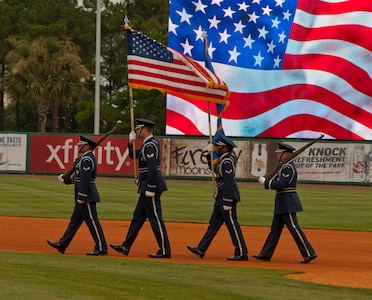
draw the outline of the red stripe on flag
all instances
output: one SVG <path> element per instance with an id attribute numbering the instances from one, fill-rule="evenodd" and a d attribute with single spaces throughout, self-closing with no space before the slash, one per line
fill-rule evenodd
<path id="1" fill-rule="evenodd" d="M 358 25 L 344 25 L 330 26 L 318 28 L 307 28 L 302 26 L 298 24 L 293 24 L 291 37 L 293 40 L 305 42 L 305 41 L 328 40 L 341 40 L 346 41 L 353 44 L 356 44 L 368 50 L 372 50 L 372 39 L 362 38 L 370 34 L 370 28 L 364 26 Z M 350 34 L 345 34 L 345 32 L 350 32 Z"/>
<path id="2" fill-rule="evenodd" d="M 370 1 L 347 1 L 336 3 L 330 3 L 319 1 L 315 2 L 307 0 L 299 1 L 297 8 L 305 11 L 311 14 L 319 15 L 326 14 L 326 15 L 347 13 L 353 11 L 361 11 L 372 12 L 372 9 Z"/>
<path id="3" fill-rule="evenodd" d="M 320 70 L 325 71 L 332 73 L 345 80 L 352 86 L 357 90 L 367 95 L 372 96 L 372 92 L 369 74 L 364 70 L 353 64 L 349 61 L 345 59 L 328 55 L 310 54 L 305 55 L 287 55 L 286 58 L 285 65 L 286 69 L 298 69 L 302 67 L 306 69 Z"/>
<path id="4" fill-rule="evenodd" d="M 308 130 L 322 132 L 330 132 L 334 138 L 339 139 L 344 139 L 345 136 L 347 136 L 354 140 L 359 140 L 363 138 L 350 131 L 344 128 L 333 122 L 331 122 L 326 119 L 310 115 L 295 115 L 289 117 L 285 119 L 259 134 L 258 137 L 267 137 L 280 138 L 284 134 L 288 136 L 299 131 L 303 131 Z M 301 124 L 301 128 L 295 128 L 292 124 Z"/>
<path id="5" fill-rule="evenodd" d="M 187 118 L 183 115 L 167 109 L 166 113 L 166 117 L 168 121 L 166 126 L 170 126 L 184 133 L 187 132 L 188 135 L 193 135 L 198 136 L 203 135 L 198 129 L 193 122 L 192 122 Z"/>
<path id="6" fill-rule="evenodd" d="M 299 85 L 293 85 L 265 92 L 265 97 L 262 97 L 262 93 L 251 94 L 237 93 L 232 93 L 229 99 L 230 105 L 223 114 L 226 119 L 238 120 L 248 116 L 248 118 L 258 116 L 279 106 L 295 99 L 304 99 L 311 100 L 329 107 L 331 110 L 336 111 L 352 119 L 358 118 L 358 121 L 365 126 L 371 126 L 372 114 L 344 100 L 336 94 L 316 86 L 301 84 Z M 292 127 L 299 126 L 300 123 L 290 125 Z M 290 114 L 297 114 L 293 110 Z"/>

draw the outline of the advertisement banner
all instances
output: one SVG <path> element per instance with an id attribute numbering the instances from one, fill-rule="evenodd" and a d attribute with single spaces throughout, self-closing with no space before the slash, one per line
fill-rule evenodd
<path id="1" fill-rule="evenodd" d="M 351 143 L 332 141 L 319 141 L 308 148 L 294 160 L 298 173 L 298 180 L 303 181 L 353 183 L 372 183 L 372 144 Z M 75 159 L 79 156 L 77 143 L 80 139 L 79 135 L 65 136 L 41 134 L 29 134 L 28 170 L 26 164 L 27 134 L 0 134 L 0 170 L 25 171 L 32 173 L 63 173 L 72 167 Z M 207 162 L 207 146 L 209 142 L 207 138 L 159 138 L 158 139 L 162 149 L 161 162 L 161 169 L 164 175 L 170 177 L 211 178 L 212 174 Z M 277 156 L 275 152 L 278 146 L 276 141 L 270 140 L 237 140 L 233 139 L 237 146 L 234 150 L 236 158 L 236 179 L 243 179 L 256 180 L 259 176 L 263 176 L 275 168 L 277 164 Z M 128 138 L 109 135 L 94 151 L 97 161 L 99 175 L 118 176 L 134 176 L 134 167 L 133 160 L 129 158 L 128 143 Z M 307 144 L 310 141 L 282 140 L 297 149 Z M 143 140 L 137 139 L 135 142 L 137 150 L 141 145 Z M 98 140 L 100 136 L 90 136 L 93 140 Z"/>
<path id="2" fill-rule="evenodd" d="M 22 172 L 26 172 L 27 143 L 27 134 L 2 133 L 0 133 L 0 172 L 6 171 Z"/>
<path id="3" fill-rule="evenodd" d="M 204 139 L 167 139 L 167 143 L 163 143 L 165 145 L 169 143 L 169 146 L 165 147 L 162 154 L 169 158 L 164 160 L 165 171 L 166 169 L 165 175 L 169 176 L 188 177 L 211 177 L 212 175 L 209 167 L 207 161 L 208 150 L 207 149 L 208 141 Z M 250 158 L 250 142 L 244 141 L 234 141 L 237 146 L 234 150 L 234 153 L 236 157 L 236 178 L 244 178 L 248 177 L 251 163 Z"/>
<path id="4" fill-rule="evenodd" d="M 309 181 L 326 182 L 355 183 L 368 183 L 372 182 L 372 144 L 350 143 L 326 142 L 317 142 L 308 148 L 293 161 L 295 161 L 299 180 Z M 297 149 L 307 144 L 302 142 L 294 142 L 290 141 L 289 143 Z"/>
<path id="5" fill-rule="evenodd" d="M 359 182 L 372 183 L 372 144 L 348 144 L 347 150 L 348 155 L 347 166 L 348 166 L 346 175 L 347 181 L 355 182 Z"/>
<path id="6" fill-rule="evenodd" d="M 344 182 L 349 181 L 350 177 L 347 176 L 348 158 L 348 148 L 347 144 L 317 142 L 306 150 L 295 159 L 299 180 L 318 181 L 323 181 Z M 296 149 L 301 147 L 306 144 L 293 142 L 292 144 Z"/>
<path id="7" fill-rule="evenodd" d="M 63 173 L 72 167 L 75 160 L 79 155 L 77 143 L 80 139 L 80 135 L 66 136 L 36 134 L 30 134 L 30 149 L 29 153 L 30 157 L 29 168 L 29 172 Z M 99 175 L 129 175 L 134 174 L 133 163 L 129 156 L 129 152 L 127 147 L 128 139 L 123 137 L 109 136 L 94 150 L 98 166 L 98 171 Z M 96 141 L 101 137 L 95 136 L 88 136 Z M 139 145 L 143 142 L 137 139 L 135 144 Z"/>

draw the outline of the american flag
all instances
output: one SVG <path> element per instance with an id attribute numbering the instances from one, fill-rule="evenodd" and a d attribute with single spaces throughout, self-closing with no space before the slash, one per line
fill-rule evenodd
<path id="1" fill-rule="evenodd" d="M 229 99 L 231 105 L 222 113 L 225 135 L 242 137 L 301 138 L 317 138 L 321 132 L 329 139 L 350 140 L 372 140 L 372 42 L 369 38 L 372 34 L 372 1 L 318 0 L 176 0 L 170 2 L 169 25 L 169 46 L 196 60 L 203 61 L 202 31 L 206 31 L 209 42 L 208 48 L 216 74 L 226 82 L 231 92 Z M 168 95 L 167 104 L 167 134 L 208 135 L 208 128 L 206 122 L 206 104 Z"/>
<path id="2" fill-rule="evenodd" d="M 210 101 L 223 104 L 228 93 L 228 89 L 227 85 L 210 71 L 195 61 L 170 48 L 163 45 L 142 33 L 134 30 L 127 26 L 126 29 L 127 49 L 128 71 L 128 82 L 130 87 L 134 89 L 156 89 L 164 93 L 170 93 L 183 96 L 183 97 Z"/>

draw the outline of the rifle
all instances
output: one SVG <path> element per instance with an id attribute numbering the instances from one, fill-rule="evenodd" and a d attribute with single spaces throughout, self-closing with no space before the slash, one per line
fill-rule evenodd
<path id="1" fill-rule="evenodd" d="M 63 174 L 63 179 L 66 184 L 70 179 L 72 174 L 73 174 L 74 170 L 75 163 L 71 168 L 64 173 Z M 97 145 L 91 150 L 93 150 L 105 139 L 117 128 L 115 126 L 110 130 L 103 136 L 97 141 Z"/>
<path id="2" fill-rule="evenodd" d="M 300 154 L 309 147 L 319 140 L 324 137 L 323 133 L 319 138 L 313 140 L 307 144 L 300 148 L 294 152 L 289 154 L 284 160 L 280 161 L 274 169 L 267 173 L 264 177 L 268 180 L 272 179 L 274 176 L 283 165 L 293 160 Z"/>

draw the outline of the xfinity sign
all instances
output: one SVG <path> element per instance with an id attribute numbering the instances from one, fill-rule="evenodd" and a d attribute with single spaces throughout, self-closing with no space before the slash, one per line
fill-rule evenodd
<path id="1" fill-rule="evenodd" d="M 34 162 L 43 159 L 43 163 L 37 165 L 45 165 L 48 172 L 52 170 L 56 172 L 62 172 L 70 168 L 74 164 L 75 159 L 79 157 L 79 148 L 76 143 L 80 140 L 79 136 L 74 137 L 52 136 L 47 137 L 34 135 L 36 137 L 31 136 L 31 150 L 30 152 L 33 158 L 30 161 L 30 165 L 32 169 L 41 167 L 33 166 Z M 133 162 L 129 157 L 129 152 L 127 146 L 128 143 L 127 138 L 109 137 L 94 150 L 99 170 L 99 174 L 103 172 L 109 174 L 113 173 L 124 174 L 131 174 L 133 169 Z M 38 151 L 33 151 L 34 147 L 33 139 L 38 145 Z M 44 142 L 44 145 L 39 145 Z M 93 137 L 93 139 L 98 139 Z"/>
<path id="2" fill-rule="evenodd" d="M 128 148 L 126 146 L 123 152 L 123 154 L 118 146 L 114 147 L 110 140 L 104 145 L 100 145 L 94 150 L 98 165 L 104 163 L 108 165 L 112 165 L 116 164 L 115 169 L 117 172 L 121 168 L 129 154 Z M 73 139 L 67 139 L 63 145 L 58 145 L 54 146 L 50 144 L 47 145 L 47 147 L 50 151 L 50 155 L 46 161 L 47 163 L 51 163 L 54 159 L 62 170 L 70 167 L 70 158 L 72 155 L 74 161 L 79 155 L 79 146 L 72 144 Z M 63 160 L 60 158 L 63 157 Z"/>

